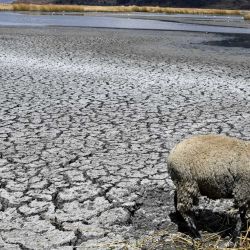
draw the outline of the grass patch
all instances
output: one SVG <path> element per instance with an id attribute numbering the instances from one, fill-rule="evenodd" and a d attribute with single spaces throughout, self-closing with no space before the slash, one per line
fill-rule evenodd
<path id="1" fill-rule="evenodd" d="M 53 12 L 146 12 L 155 13 L 178 14 L 200 14 L 223 15 L 240 15 L 242 11 L 238 10 L 234 10 L 212 9 L 208 9 L 186 8 L 176 8 L 162 7 L 140 6 L 98 6 L 76 5 L 61 5 L 49 4 L 45 5 L 29 4 L 0 4 L 0 10 L 26 11 L 30 11 Z"/>
<path id="2" fill-rule="evenodd" d="M 249 250 L 250 248 L 250 239 L 249 237 L 250 229 L 249 227 L 247 231 L 242 233 L 241 238 L 240 236 L 238 246 L 235 242 L 235 244 L 229 243 L 231 241 L 223 239 L 219 234 L 215 233 L 204 233 L 202 236 L 202 241 L 197 240 L 193 240 L 189 235 L 183 234 L 180 233 L 172 236 L 172 242 L 173 242 L 176 249 L 181 249 L 208 250 L 227 250 L 225 249 L 234 250 Z"/>
<path id="3" fill-rule="evenodd" d="M 111 249 L 132 250 L 249 250 L 250 248 L 250 227 L 245 233 L 244 231 L 239 239 L 239 246 L 234 245 L 227 239 L 221 237 L 219 233 L 208 233 L 206 232 L 202 234 L 202 241 L 197 240 L 193 240 L 190 236 L 182 233 L 172 234 L 165 230 L 158 231 L 149 236 L 147 236 L 138 240 L 134 240 L 112 241 L 94 244 L 92 245 L 93 249 Z M 80 250 L 85 248 L 83 247 L 75 247 Z"/>
<path id="4" fill-rule="evenodd" d="M 171 234 L 166 230 L 163 230 L 156 232 L 151 236 L 137 241 L 136 244 L 129 244 L 128 242 L 125 246 L 128 248 L 123 248 L 121 249 L 128 250 L 126 249 L 139 250 L 145 249 L 149 250 L 164 249 L 169 249 L 174 250 L 172 249 L 183 250 L 227 250 L 225 249 L 232 250 L 250 250 L 250 226 L 247 231 L 243 232 L 240 237 L 238 246 L 235 244 L 230 243 L 229 239 L 222 238 L 219 233 L 210 233 L 204 232 L 202 235 L 202 241 L 194 240 L 189 236 L 183 233 Z"/>

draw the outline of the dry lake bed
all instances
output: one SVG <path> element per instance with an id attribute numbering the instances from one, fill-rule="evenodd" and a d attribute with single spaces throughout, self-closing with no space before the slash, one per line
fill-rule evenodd
<path id="1" fill-rule="evenodd" d="M 80 28 L 66 27 L 0 27 L 0 249 L 36 249 L 121 249 L 126 245 L 131 247 L 148 238 L 152 233 L 164 230 L 169 233 L 176 233 L 179 227 L 170 215 L 173 211 L 173 185 L 168 175 L 166 161 L 170 149 L 180 140 L 193 134 L 220 133 L 250 140 L 250 36 L 194 32 Z M 212 211 L 221 211 L 230 206 L 228 202 L 221 203 L 204 200 L 200 206 Z"/>

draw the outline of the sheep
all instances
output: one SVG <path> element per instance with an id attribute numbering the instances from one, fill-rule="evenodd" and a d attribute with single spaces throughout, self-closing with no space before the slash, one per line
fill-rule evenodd
<path id="1" fill-rule="evenodd" d="M 237 221 L 232 240 L 235 242 L 241 232 L 247 210 L 250 205 L 250 141 L 244 141 L 236 138 L 220 135 L 211 134 L 209 135 L 198 135 L 184 140 L 175 146 L 171 151 L 167 160 L 169 174 L 176 187 L 175 194 L 175 209 L 185 220 L 191 232 L 195 238 L 202 238 L 195 225 L 192 212 L 192 205 L 198 205 L 199 195 L 206 196 L 211 199 L 229 198 L 233 198 L 235 206 L 238 210 Z"/>

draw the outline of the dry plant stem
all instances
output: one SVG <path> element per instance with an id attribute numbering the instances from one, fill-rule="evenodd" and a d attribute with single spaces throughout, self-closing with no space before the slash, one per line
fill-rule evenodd
<path id="1" fill-rule="evenodd" d="M 250 247 L 250 239 L 248 237 L 250 233 L 250 227 L 248 227 L 248 231 L 247 229 L 245 236 L 241 237 L 240 240 L 240 245 L 244 246 L 245 245 L 249 245 L 249 249 Z"/>
<path id="2" fill-rule="evenodd" d="M 173 236 L 172 239 L 173 244 L 178 248 L 176 249 L 180 249 L 180 247 L 183 249 L 190 249 L 190 247 L 196 250 L 228 250 L 226 249 L 233 250 L 249 250 L 250 248 L 250 240 L 248 237 L 250 233 L 250 226 L 247 231 L 240 236 L 239 240 L 239 244 L 238 246 L 234 245 L 234 246 L 228 248 L 220 246 L 220 243 L 224 243 L 222 244 L 225 245 L 225 243 L 219 234 L 213 234 L 205 233 L 201 236 L 203 236 L 203 240 L 201 241 L 192 240 L 191 237 L 185 234 L 180 233 L 176 235 Z"/>

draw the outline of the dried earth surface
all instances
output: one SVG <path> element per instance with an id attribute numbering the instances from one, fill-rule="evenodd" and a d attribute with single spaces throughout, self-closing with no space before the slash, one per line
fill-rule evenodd
<path id="1" fill-rule="evenodd" d="M 177 232 L 177 226 L 170 215 L 173 210 L 173 193 L 174 187 L 168 175 L 166 161 L 170 149 L 183 138 L 194 134 L 221 133 L 250 140 L 250 50 L 241 46 L 239 36 L 230 38 L 230 47 L 220 46 L 227 44 L 228 37 L 216 34 L 152 31 L 115 30 L 74 28 L 2 28 L 0 30 L 0 217 L 0 249 L 112 249 L 120 249 L 126 245 L 134 244 L 134 240 L 148 237 L 153 231 L 164 230 L 171 233 Z M 217 201 L 213 203 L 204 199 L 200 207 L 215 212 L 230 207 L 231 203 Z"/>

